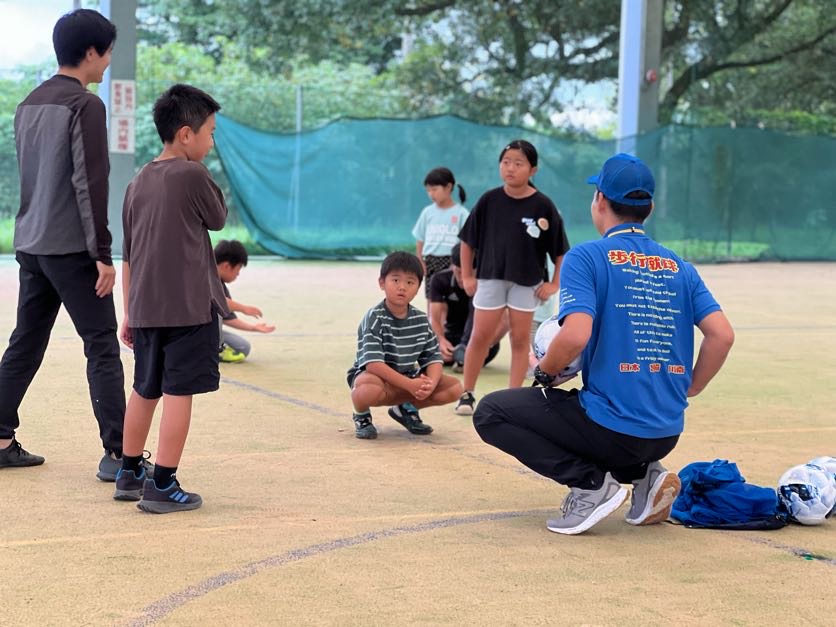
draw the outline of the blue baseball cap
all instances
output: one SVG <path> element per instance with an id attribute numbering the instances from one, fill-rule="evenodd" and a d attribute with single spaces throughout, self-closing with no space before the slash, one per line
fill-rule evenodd
<path id="1" fill-rule="evenodd" d="M 628 194 L 638 191 L 647 192 L 652 200 L 655 189 L 655 181 L 652 173 L 645 163 L 637 157 L 623 153 L 619 153 L 607 160 L 604 164 L 599 174 L 589 177 L 587 183 L 596 185 L 606 198 L 615 202 L 631 206 L 644 205 L 648 203 L 648 199 L 641 199 L 627 198 Z"/>

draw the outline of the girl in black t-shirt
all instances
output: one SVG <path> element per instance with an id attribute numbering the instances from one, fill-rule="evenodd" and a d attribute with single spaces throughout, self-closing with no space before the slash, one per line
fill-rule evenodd
<path id="1" fill-rule="evenodd" d="M 504 186 L 487 191 L 477 202 L 460 233 L 463 287 L 474 299 L 475 314 L 473 331 L 467 347 L 464 368 L 464 391 L 455 412 L 466 416 L 473 412 L 475 385 L 491 341 L 506 309 L 509 315 L 512 356 L 508 387 L 521 387 L 528 365 L 529 333 L 534 310 L 558 290 L 561 260 L 569 247 L 562 220 L 553 202 L 533 186 L 530 179 L 537 170 L 538 155 L 533 145 L 523 140 L 514 140 L 503 149 L 499 158 L 499 170 Z M 546 275 L 546 256 L 554 260 L 555 268 L 552 278 Z M 473 263 L 474 255 L 476 260 L 475 277 Z"/>

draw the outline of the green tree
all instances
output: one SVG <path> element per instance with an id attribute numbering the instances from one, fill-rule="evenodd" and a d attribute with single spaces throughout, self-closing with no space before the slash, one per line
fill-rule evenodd
<path id="1" fill-rule="evenodd" d="M 551 128 L 550 115 L 562 107 L 556 92 L 562 81 L 593 81 L 617 75 L 619 5 L 609 0 L 578 0 L 572 3 L 549 0 L 484 0 L 421 2 L 346 0 L 253 1 L 245 0 L 207 5 L 197 0 L 145 0 L 142 13 L 145 36 L 155 40 L 168 37 L 199 45 L 219 61 L 225 54 L 212 33 L 223 33 L 246 51 L 245 60 L 251 65 L 282 73 L 290 71 L 293 59 L 303 55 L 315 64 L 329 58 L 340 63 L 357 63 L 371 67 L 392 88 L 409 93 L 404 113 L 420 115 L 450 111 L 488 123 L 536 123 Z M 404 38 L 415 42 L 404 49 Z"/>
<path id="2" fill-rule="evenodd" d="M 390 0 L 371 2 L 352 0 L 237 0 L 221 2 L 206 2 L 202 0 L 139 0 L 140 38 L 154 45 L 173 40 L 199 45 L 219 62 L 226 52 L 218 34 L 236 42 L 245 53 L 245 60 L 255 67 L 273 72 L 288 72 L 294 59 L 304 55 L 315 64 L 328 59 L 341 65 L 356 62 L 382 69 L 401 45 L 401 34 L 397 26 L 399 19 L 391 10 L 397 3 Z"/>
<path id="3" fill-rule="evenodd" d="M 357 63 L 370 67 L 391 86 L 409 93 L 404 113 L 410 116 L 450 111 L 486 123 L 511 123 L 550 128 L 553 115 L 564 107 L 566 88 L 617 77 L 620 3 L 614 0 L 399 0 L 232 0 L 222 3 L 206 3 L 200 0 L 143 0 L 142 11 L 145 36 L 156 40 L 177 38 L 200 46 L 220 62 L 225 52 L 215 34 L 222 33 L 240 45 L 246 63 L 278 73 L 292 72 L 293 60 L 304 56 L 315 65 L 328 58 L 340 64 Z M 664 0 L 663 64 L 660 121 L 666 123 L 698 107 L 711 106 L 727 112 L 759 108 L 833 115 L 834 89 L 834 38 L 836 19 L 831 0 Z"/>
<path id="4" fill-rule="evenodd" d="M 688 0 L 667 0 L 665 7 L 665 29 L 663 43 L 664 72 L 670 78 L 663 92 L 660 110 L 660 122 L 665 123 L 696 107 L 712 107 L 735 119 L 754 109 L 794 111 L 833 116 L 836 112 L 836 17 L 831 0 L 717 0 L 696 2 Z"/>

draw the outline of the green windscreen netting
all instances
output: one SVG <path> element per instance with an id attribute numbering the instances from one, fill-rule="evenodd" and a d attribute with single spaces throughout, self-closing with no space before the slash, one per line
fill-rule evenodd
<path id="1" fill-rule="evenodd" d="M 429 203 L 422 184 L 427 171 L 442 164 L 450 168 L 467 191 L 470 207 L 485 190 L 499 185 L 498 154 L 510 139 L 523 138 L 535 144 L 541 156 L 534 184 L 556 202 L 566 222 L 570 240 L 575 243 L 597 237 L 588 217 L 592 188 L 584 183 L 617 148 L 616 143 L 561 140 L 517 128 L 484 126 L 451 116 L 414 120 L 340 120 L 319 129 L 298 134 L 277 134 L 256 130 L 219 115 L 215 141 L 242 220 L 258 243 L 272 252 L 290 257 L 330 258 L 378 254 L 397 248 L 413 248 L 411 229 L 421 209 Z M 631 139 L 627 147 L 647 161 L 657 177 L 656 210 L 647 225 L 652 235 L 689 259 L 702 261 L 735 259 L 836 260 L 836 138 L 800 136 L 759 129 L 668 127 Z"/>

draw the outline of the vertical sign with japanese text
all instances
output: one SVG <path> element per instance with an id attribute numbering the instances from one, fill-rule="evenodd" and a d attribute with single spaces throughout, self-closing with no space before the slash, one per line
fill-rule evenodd
<path id="1" fill-rule="evenodd" d="M 135 153 L 135 123 L 136 101 L 136 89 L 134 80 L 111 80 L 110 105 L 111 121 L 110 134 L 110 152 L 114 153 L 131 154 Z"/>

